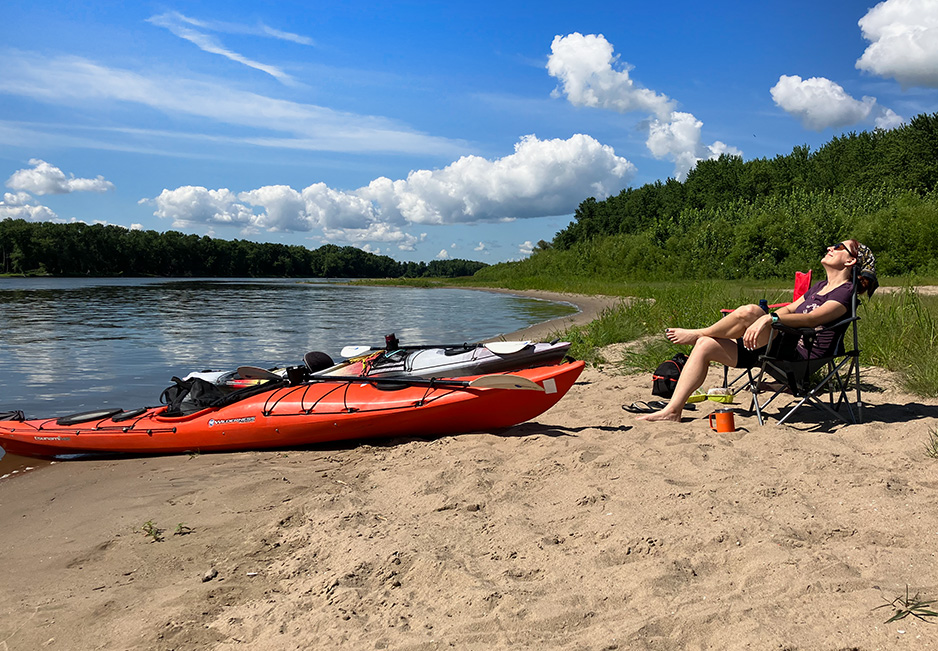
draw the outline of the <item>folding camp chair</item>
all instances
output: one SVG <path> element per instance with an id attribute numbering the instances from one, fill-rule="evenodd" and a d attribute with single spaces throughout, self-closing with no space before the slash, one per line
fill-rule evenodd
<path id="1" fill-rule="evenodd" d="M 766 354 L 759 356 L 761 364 L 755 377 L 751 368 L 744 371 L 748 379 L 745 388 L 752 392 L 752 405 L 760 424 L 765 424 L 764 409 L 783 392 L 790 392 L 798 402 L 780 417 L 779 424 L 783 423 L 805 404 L 812 404 L 848 423 L 862 422 L 862 400 L 860 383 L 858 325 L 858 306 L 856 273 L 854 269 L 854 289 L 851 300 L 851 307 L 846 317 L 835 323 L 822 328 L 793 328 L 775 323 Z M 834 338 L 826 351 L 816 358 L 810 357 L 819 334 L 826 331 L 834 332 Z M 761 396 L 765 394 L 763 380 L 768 376 L 783 385 L 763 402 Z M 801 359 L 794 350 L 800 338 L 809 354 L 809 359 Z M 851 406 L 848 393 L 851 376 L 854 380 L 856 395 L 855 406 Z M 848 333 L 852 333 L 853 348 L 847 351 L 844 343 Z M 826 392 L 830 398 L 828 403 L 821 399 Z M 841 412 L 841 407 L 845 407 L 848 418 Z"/>
<path id="2" fill-rule="evenodd" d="M 812 269 L 805 272 L 796 271 L 792 301 L 766 305 L 771 310 L 786 306 L 796 301 L 807 292 L 811 285 Z M 728 373 L 729 367 L 724 366 L 723 373 L 723 388 L 727 389 L 732 387 L 747 375 L 745 372 L 740 374 L 730 382 L 728 379 Z M 720 313 L 724 316 L 734 311 L 734 309 L 723 308 Z"/>

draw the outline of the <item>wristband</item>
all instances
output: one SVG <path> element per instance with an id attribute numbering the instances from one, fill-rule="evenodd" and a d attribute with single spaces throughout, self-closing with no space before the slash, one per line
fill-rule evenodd
<path id="1" fill-rule="evenodd" d="M 772 323 L 773 325 L 779 323 L 780 319 L 779 315 L 776 313 L 772 313 L 771 315 Z"/>

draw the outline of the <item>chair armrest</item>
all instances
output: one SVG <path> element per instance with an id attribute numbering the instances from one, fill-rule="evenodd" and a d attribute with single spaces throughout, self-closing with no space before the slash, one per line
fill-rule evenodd
<path id="1" fill-rule="evenodd" d="M 782 303 L 770 304 L 766 306 L 770 309 L 776 309 L 787 306 L 791 304 L 791 302 L 784 302 Z M 728 314 L 734 312 L 736 308 L 723 308 L 720 310 L 722 314 Z"/>
<path id="2" fill-rule="evenodd" d="M 843 326 L 848 325 L 852 322 L 860 320 L 860 316 L 851 316 L 829 325 L 817 327 L 802 327 L 798 328 L 789 326 L 781 323 L 772 324 L 772 328 L 788 334 L 809 335 L 815 334 L 830 330 L 835 330 Z"/>

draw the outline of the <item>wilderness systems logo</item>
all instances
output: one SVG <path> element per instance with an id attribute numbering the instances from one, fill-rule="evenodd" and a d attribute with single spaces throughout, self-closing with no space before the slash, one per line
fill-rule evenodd
<path id="1" fill-rule="evenodd" d="M 211 419 L 207 422 L 209 427 L 213 427 L 217 425 L 222 425 L 238 423 L 252 423 L 255 421 L 255 417 L 247 417 L 219 420 Z"/>
<path id="2" fill-rule="evenodd" d="M 34 440 L 39 441 L 69 441 L 71 437 L 65 436 L 34 436 Z"/>

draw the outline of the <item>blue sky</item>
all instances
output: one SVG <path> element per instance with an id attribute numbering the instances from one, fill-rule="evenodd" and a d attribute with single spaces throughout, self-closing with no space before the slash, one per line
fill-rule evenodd
<path id="1" fill-rule="evenodd" d="M 522 257 L 567 224 L 580 201 L 670 177 L 683 178 L 698 160 L 729 152 L 749 159 L 789 154 L 796 145 L 819 146 L 839 133 L 895 126 L 917 114 L 938 111 L 938 4 L 935 0 L 732 2 L 407 2 L 34 2 L 7 0 L 0 8 L 4 33 L 0 58 L 0 218 L 93 222 L 317 247 L 325 243 L 351 245 L 406 261 L 464 257 L 492 263 Z"/>

